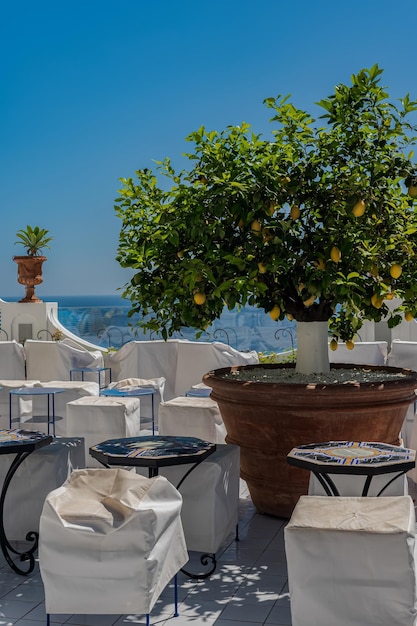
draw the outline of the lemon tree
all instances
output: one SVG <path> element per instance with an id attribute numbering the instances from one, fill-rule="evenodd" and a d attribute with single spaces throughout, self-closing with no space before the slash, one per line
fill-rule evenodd
<path id="1" fill-rule="evenodd" d="M 350 342 L 366 320 L 387 320 L 391 327 L 402 321 L 401 310 L 417 317 L 417 170 L 413 152 L 416 129 L 412 122 L 417 105 L 408 95 L 394 103 L 380 83 L 382 71 L 377 65 L 353 75 L 349 84 L 339 84 L 332 94 L 317 103 L 320 112 L 318 118 L 294 105 L 289 96 L 266 98 L 265 105 L 272 113 L 271 137 L 256 136 L 247 122 L 218 131 L 200 128 L 189 135 L 189 168 L 177 173 L 168 157 L 157 164 L 157 173 L 144 167 L 131 178 L 123 178 L 115 209 L 122 222 L 117 258 L 121 265 L 135 271 L 123 294 L 131 301 L 131 311 L 146 315 L 142 325 L 166 337 L 185 326 L 204 329 L 227 308 L 248 304 L 261 307 L 275 319 L 293 318 L 299 322 L 328 321 L 333 338 Z M 402 306 L 395 308 L 386 304 L 395 294 Z M 158 183 L 158 171 L 168 183 Z"/>

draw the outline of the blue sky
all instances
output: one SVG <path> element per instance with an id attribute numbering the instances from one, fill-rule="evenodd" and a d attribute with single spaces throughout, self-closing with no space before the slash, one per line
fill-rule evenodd
<path id="1" fill-rule="evenodd" d="M 0 297 L 23 296 L 24 288 L 17 284 L 17 267 L 11 258 L 25 249 L 14 245 L 17 231 L 28 224 L 49 229 L 53 238 L 44 268 L 44 283 L 37 288 L 38 295 L 113 294 L 129 280 L 129 272 L 120 268 L 115 260 L 120 223 L 113 210 L 120 178 L 132 176 L 136 170 L 169 156 L 177 167 L 185 165 L 181 155 L 191 147 L 183 138 L 200 126 L 220 130 L 229 124 L 251 123 L 256 132 L 269 132 L 270 111 L 261 104 L 266 97 L 291 93 L 294 104 L 317 114 L 314 102 L 330 94 L 336 84 L 350 82 L 350 75 L 377 62 L 385 70 L 381 81 L 395 100 L 408 93 L 417 99 L 416 55 L 414 30 L 415 0 L 405 0 L 398 4 L 386 0 L 314 1 L 282 2 L 278 0 L 213 0 L 204 4 L 197 1 L 89 0 L 5 0 L 0 9 L 1 88 L 0 111 L 1 156 Z"/>

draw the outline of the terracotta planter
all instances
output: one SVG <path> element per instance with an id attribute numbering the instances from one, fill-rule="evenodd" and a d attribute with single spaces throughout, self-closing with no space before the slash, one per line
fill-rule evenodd
<path id="1" fill-rule="evenodd" d="M 290 450 L 300 444 L 317 443 L 335 440 L 375 441 L 398 444 L 400 431 L 409 405 L 415 400 L 414 390 L 417 386 L 417 373 L 409 370 L 371 366 L 366 369 L 385 370 L 408 373 L 406 377 L 381 383 L 326 385 L 283 384 L 232 380 L 222 377 L 226 372 L 246 368 L 283 368 L 289 365 L 251 365 L 213 370 L 203 377 L 203 382 L 212 388 L 211 397 L 218 402 L 227 432 L 226 442 L 239 445 L 241 450 L 241 476 L 247 483 L 253 501 L 258 511 L 280 517 L 289 518 L 300 496 L 308 492 L 309 471 L 287 465 L 286 456 Z M 335 368 L 354 368 L 354 365 L 336 365 Z"/>
<path id="2" fill-rule="evenodd" d="M 43 302 L 35 294 L 35 286 L 40 284 L 43 282 L 42 273 L 42 263 L 47 260 L 45 256 L 14 256 L 13 259 L 18 265 L 18 282 L 26 287 L 26 296 L 18 302 L 28 302 L 32 303 L 37 302 Z"/>

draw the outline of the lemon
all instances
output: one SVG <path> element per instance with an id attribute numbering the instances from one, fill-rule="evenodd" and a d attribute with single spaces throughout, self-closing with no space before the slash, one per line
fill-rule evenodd
<path id="1" fill-rule="evenodd" d="M 270 312 L 269 313 L 270 317 L 275 321 L 279 318 L 281 311 L 279 306 L 278 305 L 274 305 L 274 306 Z"/>
<path id="2" fill-rule="evenodd" d="M 267 268 L 265 264 L 261 262 L 259 262 L 258 265 L 258 270 L 260 274 L 263 274 L 267 272 Z"/>
<path id="3" fill-rule="evenodd" d="M 340 249 L 336 246 L 333 246 L 331 250 L 330 255 L 331 260 L 335 263 L 338 263 L 341 259 L 341 253 Z"/>
<path id="4" fill-rule="evenodd" d="M 417 198 L 417 185 L 410 185 L 408 189 L 408 193 L 410 197 L 415 198 Z"/>
<path id="5" fill-rule="evenodd" d="M 262 227 L 259 221 L 258 220 L 254 220 L 251 225 L 251 230 L 257 235 L 261 233 Z"/>
<path id="6" fill-rule="evenodd" d="M 177 252 L 177 257 L 181 259 L 184 257 L 184 251 L 181 250 Z"/>
<path id="7" fill-rule="evenodd" d="M 263 239 L 264 242 L 267 242 L 272 240 L 273 239 L 273 235 L 271 235 L 269 230 L 268 228 L 264 228 L 262 231 Z"/>
<path id="8" fill-rule="evenodd" d="M 244 223 L 242 219 L 240 219 L 238 223 L 238 227 L 241 229 L 243 229 L 244 225 Z"/>
<path id="9" fill-rule="evenodd" d="M 398 263 L 394 264 L 390 267 L 390 274 L 392 278 L 397 279 L 399 278 L 402 272 L 402 268 Z"/>
<path id="10" fill-rule="evenodd" d="M 294 319 L 292 314 L 291 313 L 287 313 L 286 316 L 289 321 L 292 321 Z"/>
<path id="11" fill-rule="evenodd" d="M 404 315 L 405 320 L 408 322 L 410 322 L 414 320 L 414 316 L 413 315 L 410 311 L 406 311 Z"/>
<path id="12" fill-rule="evenodd" d="M 336 339 L 332 339 L 330 343 L 330 348 L 332 351 L 336 351 L 338 347 L 338 343 Z"/>
<path id="13" fill-rule="evenodd" d="M 290 213 L 291 219 L 296 220 L 300 217 L 301 213 L 300 209 L 297 205 L 293 205 L 291 208 Z"/>
<path id="14" fill-rule="evenodd" d="M 353 215 L 356 217 L 362 217 L 365 212 L 366 207 L 365 202 L 361 199 L 355 204 L 352 210 Z"/>
<path id="15" fill-rule="evenodd" d="M 315 300 L 315 295 L 311 295 L 307 300 L 303 301 L 303 305 L 308 308 L 308 307 L 312 306 Z"/>
<path id="16" fill-rule="evenodd" d="M 347 340 L 345 344 L 347 349 L 350 350 L 352 350 L 354 347 L 354 342 L 351 340 Z"/>
<path id="17" fill-rule="evenodd" d="M 325 270 L 326 268 L 326 264 L 322 258 L 319 258 L 316 263 L 317 268 L 321 270 Z"/>
<path id="18" fill-rule="evenodd" d="M 200 306 L 204 304 L 206 300 L 206 296 L 204 293 L 200 292 L 196 292 L 194 295 L 194 302 L 198 305 Z"/>
<path id="19" fill-rule="evenodd" d="M 381 308 L 381 307 L 383 303 L 383 299 L 377 294 L 375 292 L 371 298 L 371 303 L 374 307 L 378 309 Z"/>

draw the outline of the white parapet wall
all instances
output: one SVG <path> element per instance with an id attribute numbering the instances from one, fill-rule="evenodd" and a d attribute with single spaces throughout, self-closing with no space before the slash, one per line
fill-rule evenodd
<path id="1" fill-rule="evenodd" d="M 50 312 L 53 310 L 57 311 L 58 304 L 54 302 L 23 303 L 17 302 L 7 302 L 0 299 L 0 327 L 2 331 L 0 334 L 0 340 L 15 340 L 19 342 L 23 342 L 27 339 L 50 339 L 55 330 L 48 321 Z"/>
<path id="2" fill-rule="evenodd" d="M 93 344 L 78 337 L 72 333 L 61 324 L 58 319 L 58 303 L 54 302 L 39 302 L 35 303 L 19 302 L 6 302 L 0 298 L 0 341 L 13 340 L 23 343 L 28 339 L 33 339 L 48 340 L 55 339 L 58 330 L 61 339 L 69 339 L 75 344 L 88 350 L 95 350 L 106 351 L 101 347 Z"/>

